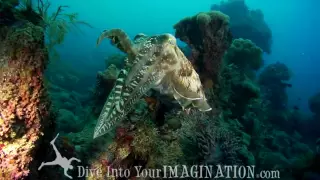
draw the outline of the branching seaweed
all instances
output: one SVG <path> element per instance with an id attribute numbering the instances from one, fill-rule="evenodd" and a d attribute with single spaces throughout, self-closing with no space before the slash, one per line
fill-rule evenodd
<path id="1" fill-rule="evenodd" d="M 32 11 L 37 13 L 41 18 L 40 24 L 45 30 L 46 40 L 46 44 L 49 51 L 52 56 L 57 57 L 58 55 L 57 51 L 55 50 L 55 46 L 62 43 L 64 41 L 66 34 L 72 31 L 81 31 L 78 25 L 84 25 L 88 27 L 92 28 L 92 26 L 86 22 L 78 20 L 78 13 L 65 13 L 65 9 L 70 7 L 68 6 L 61 5 L 51 14 L 49 14 L 49 10 L 52 4 L 47 0 L 39 0 L 35 3 L 31 0 L 22 0 L 19 6 L 20 11 Z"/>

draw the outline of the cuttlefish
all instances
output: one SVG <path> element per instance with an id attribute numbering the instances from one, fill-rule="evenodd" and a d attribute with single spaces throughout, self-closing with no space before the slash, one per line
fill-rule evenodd
<path id="1" fill-rule="evenodd" d="M 184 110 L 192 106 L 202 111 L 210 111 L 211 108 L 207 102 L 199 76 L 192 65 L 179 48 L 176 43 L 176 38 L 170 34 L 164 34 L 152 36 L 148 36 L 143 34 L 138 34 L 132 42 L 125 32 L 120 29 L 104 30 L 96 42 L 98 46 L 104 38 L 110 39 L 112 44 L 123 52 L 127 54 L 124 67 L 120 72 L 114 86 L 109 95 L 98 119 L 94 132 L 94 139 L 107 133 L 113 128 L 115 124 L 123 120 L 126 116 L 133 108 L 136 102 L 146 93 L 151 89 L 155 89 L 161 93 L 173 96 L 179 103 Z"/>

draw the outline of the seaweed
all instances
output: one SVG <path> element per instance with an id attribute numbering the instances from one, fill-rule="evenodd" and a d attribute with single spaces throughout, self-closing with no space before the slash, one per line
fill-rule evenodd
<path id="1" fill-rule="evenodd" d="M 22 0 L 19 5 L 17 9 L 17 18 L 23 21 L 27 21 L 31 22 L 36 25 L 40 26 L 45 29 L 46 45 L 50 54 L 51 58 L 58 58 L 59 56 L 54 46 L 61 44 L 65 39 L 67 33 L 75 31 L 81 32 L 79 25 L 84 25 L 91 28 L 93 27 L 90 24 L 84 21 L 79 20 L 78 13 L 70 13 L 65 11 L 70 6 L 61 5 L 51 14 L 49 14 L 49 10 L 52 4 L 47 0 L 37 0 L 36 3 L 31 0 Z"/>

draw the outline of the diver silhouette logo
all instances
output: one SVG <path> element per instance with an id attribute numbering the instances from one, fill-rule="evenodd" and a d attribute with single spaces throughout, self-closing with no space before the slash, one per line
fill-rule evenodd
<path id="1" fill-rule="evenodd" d="M 75 160 L 75 161 L 80 162 L 82 161 L 78 159 L 73 157 L 69 159 L 65 158 L 67 157 L 62 157 L 60 153 L 57 149 L 54 143 L 58 136 L 59 136 L 59 132 L 57 135 L 50 143 L 52 145 L 56 155 L 56 159 L 54 161 L 50 162 L 42 162 L 39 168 L 38 167 L 38 171 L 39 169 L 40 171 L 43 166 L 47 166 L 60 165 L 64 170 L 64 175 L 69 178 L 71 179 L 73 178 L 69 175 L 68 174 L 67 172 L 70 168 L 72 171 L 73 167 L 70 163 Z"/>

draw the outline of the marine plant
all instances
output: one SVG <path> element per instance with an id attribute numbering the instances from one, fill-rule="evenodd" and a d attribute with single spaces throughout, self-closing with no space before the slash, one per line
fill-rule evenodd
<path id="1" fill-rule="evenodd" d="M 72 31 L 80 31 L 79 25 L 84 25 L 88 27 L 93 27 L 89 23 L 79 20 L 78 13 L 65 13 L 65 11 L 69 6 L 60 5 L 52 14 L 48 14 L 51 6 L 51 3 L 47 0 L 37 0 L 36 3 L 31 0 L 22 0 L 18 8 L 19 12 L 18 14 L 21 19 L 25 19 L 34 23 L 39 23 L 37 24 L 45 29 L 46 45 L 49 51 L 50 55 L 54 55 L 51 57 L 57 57 L 58 55 L 55 46 L 61 44 L 64 40 L 67 34 Z M 34 17 L 39 17 L 39 19 L 34 20 Z M 34 16 L 35 13 L 39 16 Z"/>

